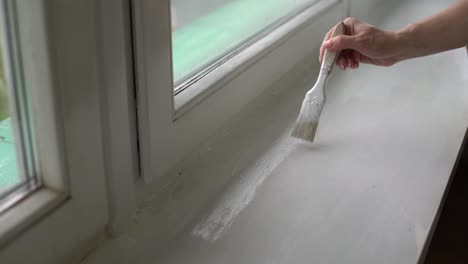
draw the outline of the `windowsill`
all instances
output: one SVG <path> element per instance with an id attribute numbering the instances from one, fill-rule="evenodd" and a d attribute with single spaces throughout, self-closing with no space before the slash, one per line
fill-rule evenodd
<path id="1" fill-rule="evenodd" d="M 206 98 L 217 90 L 222 88 L 231 80 L 238 77 L 242 78 L 240 75 L 255 63 L 270 53 L 287 40 L 291 41 L 290 37 L 301 30 L 315 18 L 340 2 L 339 0 L 321 1 L 315 2 L 310 6 L 275 29 L 265 35 L 259 39 L 255 39 L 255 42 L 245 44 L 245 48 L 238 52 L 234 52 L 219 61 L 203 73 L 180 84 L 176 88 L 177 93 L 174 100 L 175 115 L 173 119 L 177 119 L 201 102 Z M 305 54 L 310 53 L 310 48 L 306 47 L 302 52 Z M 290 53 L 297 52 L 296 50 L 291 50 Z"/>
<path id="2" fill-rule="evenodd" d="M 296 69 L 267 90 L 206 142 L 194 151 L 166 176 L 170 181 L 159 184 L 142 198 L 142 207 L 135 218 L 137 224 L 127 233 L 103 246 L 87 259 L 86 264 L 103 263 L 130 263 L 145 259 L 162 263 L 293 263 L 315 262 L 320 263 L 417 263 L 426 246 L 464 137 L 468 118 L 467 63 L 465 50 L 457 50 L 443 54 L 404 62 L 389 68 L 382 68 L 363 65 L 356 71 L 335 71 L 327 87 L 327 101 L 322 115 L 316 142 L 312 145 L 292 140 L 289 136 L 305 92 L 313 83 L 319 68 L 315 58 L 306 58 L 314 67 L 306 66 Z M 383 26 L 396 27 L 408 21 L 408 12 L 423 12 L 419 5 L 404 2 Z"/>
<path id="3" fill-rule="evenodd" d="M 465 133 L 468 117 L 468 99 L 465 50 L 457 50 L 448 53 L 405 62 L 390 68 L 381 68 L 363 65 L 358 71 L 335 71 L 327 87 L 327 102 L 323 112 L 316 141 L 312 145 L 289 138 L 290 133 L 305 93 L 314 81 L 318 68 L 302 67 L 301 72 L 297 69 L 242 110 L 237 118 L 220 130 L 218 134 L 195 151 L 172 173 L 173 182 L 154 192 L 138 216 L 138 224 L 128 233 L 112 241 L 89 257 L 86 264 L 109 262 L 116 263 L 130 263 L 135 261 L 134 257 L 167 263 L 269 263 L 272 259 L 282 263 L 320 262 L 325 263 L 380 263 L 417 263 L 427 245 Z M 170 243 L 175 234 L 178 239 Z M 426 74 L 437 70 L 438 74 Z"/>
<path id="4" fill-rule="evenodd" d="M 59 205 L 66 200 L 66 196 L 46 188 L 41 188 L 24 199 L 0 215 L 0 239 L 0 248 L 6 245 L 16 238 L 17 238 L 19 234 L 23 232 Z"/>

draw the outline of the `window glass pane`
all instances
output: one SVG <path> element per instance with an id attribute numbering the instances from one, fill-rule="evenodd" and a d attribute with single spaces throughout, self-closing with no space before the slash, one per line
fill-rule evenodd
<path id="1" fill-rule="evenodd" d="M 15 1 L 10 1 L 6 0 L 1 2 L 0 17 L 1 38 L 0 77 L 0 213 L 20 199 L 40 186 L 34 158 L 34 148 L 31 125 L 31 117 L 28 92 L 24 79 L 19 35 L 18 32 L 19 28 L 16 19 Z"/>
<path id="2" fill-rule="evenodd" d="M 275 26 L 317 0 L 172 0 L 171 5 L 173 37 L 173 63 L 174 79 L 177 84 L 191 76 L 261 33 Z"/>
<path id="3" fill-rule="evenodd" d="M 9 112 L 9 106 L 5 75 L 3 64 L 3 58 L 0 57 L 0 128 L 0 196 L 9 189 L 21 183 L 17 169 L 16 152 L 14 140 L 12 131 L 11 120 Z"/>

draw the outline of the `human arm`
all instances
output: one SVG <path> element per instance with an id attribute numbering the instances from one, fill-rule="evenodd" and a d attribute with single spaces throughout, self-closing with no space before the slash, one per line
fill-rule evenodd
<path id="1" fill-rule="evenodd" d="M 382 66 L 389 66 L 403 60 L 432 54 L 464 46 L 468 43 L 468 0 L 459 0 L 455 4 L 440 12 L 421 21 L 409 25 L 397 31 L 386 31 L 373 26 L 354 18 L 348 18 L 344 20 L 346 35 L 330 38 L 332 30 L 326 34 L 320 50 L 320 62 L 326 49 L 337 51 L 341 51 L 341 55 L 337 60 L 337 64 L 342 70 L 348 67 L 357 68 L 361 62 Z"/>

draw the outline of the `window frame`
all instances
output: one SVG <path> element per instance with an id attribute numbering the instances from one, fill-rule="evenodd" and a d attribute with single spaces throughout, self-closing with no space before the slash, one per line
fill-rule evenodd
<path id="1" fill-rule="evenodd" d="M 42 120 L 39 124 L 28 118 L 29 124 L 22 124 L 22 126 L 40 126 L 34 129 L 36 131 L 34 152 L 39 151 L 47 151 L 51 157 L 59 158 L 61 151 L 58 141 L 53 142 L 44 135 L 54 136 L 58 135 L 57 127 L 53 125 L 46 127 L 41 126 L 40 123 L 55 123 L 58 118 L 54 110 L 55 106 L 50 99 L 55 96 L 51 88 L 50 72 L 33 73 L 38 69 L 33 66 L 39 59 L 48 69 L 51 65 L 45 45 L 45 38 L 39 37 L 36 46 L 27 45 L 28 35 L 32 30 L 37 30 L 39 35 L 44 32 L 44 28 L 37 26 L 42 22 L 40 6 L 36 5 L 31 6 L 34 11 L 25 12 L 24 3 L 15 2 L 10 0 L 1 1 L 2 9 L 6 16 L 16 16 L 7 18 L 8 22 L 2 25 L 3 35 L 14 39 L 2 39 L 8 57 L 7 61 L 13 65 L 5 65 L 10 84 L 23 93 L 28 90 L 30 112 L 42 103 L 41 110 L 49 114 L 35 113 L 35 119 Z M 18 233 L 32 222 L 54 204 L 64 200 L 68 193 L 63 177 L 57 175 L 63 175 L 63 168 L 47 162 L 40 162 L 36 154 L 34 173 L 40 173 L 40 181 L 44 186 L 35 186 L 20 196 L 15 197 L 7 202 L 8 208 L 0 215 L 0 219 L 4 224 L 0 229 L 0 246 L 14 238 Z M 23 133 L 18 132 L 20 128 L 14 128 L 14 133 L 22 137 L 16 140 L 22 143 Z M 43 92 L 38 94 L 37 89 L 27 88 L 32 83 Z M 22 26 L 17 28 L 18 21 L 10 21 L 14 19 L 23 21 Z M 32 53 L 45 55 L 32 59 Z M 16 108 L 13 113 L 15 119 L 18 112 L 23 110 Z M 18 161 L 22 160 L 22 155 L 18 154 Z M 44 74 L 43 78 L 38 78 L 40 74 Z M 15 28 L 8 28 L 13 23 Z M 33 21 L 38 23 L 31 27 Z M 59 191 L 51 191 L 52 188 Z M 19 167 L 23 166 L 20 161 Z M 47 141 L 46 145 L 41 143 Z"/>
<path id="2" fill-rule="evenodd" d="M 99 84 L 96 37 L 97 27 L 96 4 L 93 0 L 71 1 L 28 0 L 30 1 L 17 1 L 18 11 L 20 46 L 23 54 L 25 79 L 27 85 L 35 84 L 31 90 L 31 105 L 34 116 L 34 130 L 37 143 L 37 153 L 47 153 L 47 155 L 38 155 L 38 161 L 44 186 L 18 203 L 0 216 L 0 263 L 59 263 L 77 261 L 104 235 L 109 216 L 107 201 L 102 119 L 102 105 Z"/>
<path id="3" fill-rule="evenodd" d="M 15 136 L 15 154 L 17 158 L 18 173 L 17 177 L 21 178 L 21 182 L 13 186 L 0 195 L 0 214 L 19 201 L 31 193 L 38 189 L 41 183 L 37 173 L 36 155 L 34 145 L 34 140 L 31 131 L 30 104 L 25 85 L 23 66 L 21 62 L 22 58 L 18 41 L 18 23 L 16 15 L 16 3 L 12 1 L 1 1 L 0 11 L 3 15 L 1 31 L 4 38 L 2 38 L 2 44 L 4 72 L 10 108 L 14 110 L 10 112 L 10 116 L 12 132 Z"/>
<path id="4" fill-rule="evenodd" d="M 317 47 L 323 38 L 312 37 L 322 35 L 339 20 L 344 18 L 348 8 L 345 0 L 320 1 L 300 13 L 275 29 L 255 43 L 249 46 L 200 79 L 189 88 L 174 96 L 174 90 L 172 68 L 172 48 L 170 8 L 170 0 L 155 1 L 149 0 L 133 0 L 134 14 L 135 63 L 137 83 L 137 103 L 139 126 L 140 158 L 143 178 L 146 183 L 159 179 L 172 168 L 186 155 L 250 101 L 268 88 L 307 54 L 316 53 L 308 47 Z M 332 9 L 333 15 L 323 15 Z M 302 43 L 311 43 L 306 48 Z"/>
<path id="5" fill-rule="evenodd" d="M 191 71 L 193 72 L 187 76 L 183 76 L 180 80 L 174 79 L 175 86 L 174 84 L 175 96 L 184 90 L 190 88 L 194 85 L 197 85 L 199 80 L 203 80 L 206 75 L 209 75 L 215 69 L 229 63 L 230 59 L 237 56 L 238 54 L 242 54 L 245 49 L 255 44 L 268 35 L 275 29 L 317 3 L 319 0 L 307 0 L 307 3 L 302 3 L 301 5 L 297 5 L 294 9 L 280 17 L 276 17 L 276 19 L 267 24 L 263 28 L 259 28 L 246 37 L 242 38 L 242 42 L 238 43 L 237 47 L 227 49 L 221 54 L 219 54 L 203 67 L 202 65 Z M 229 71 L 225 71 L 225 75 L 229 75 Z M 171 16 L 177 13 L 173 12 L 172 11 Z M 177 105 L 175 109 L 178 109 Z"/>

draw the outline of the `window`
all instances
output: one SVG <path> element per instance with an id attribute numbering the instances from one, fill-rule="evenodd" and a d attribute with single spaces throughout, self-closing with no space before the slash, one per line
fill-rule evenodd
<path id="1" fill-rule="evenodd" d="M 176 86 L 197 73 L 209 71 L 211 65 L 215 66 L 221 58 L 232 55 L 244 45 L 256 40 L 282 22 L 296 14 L 307 6 L 313 4 L 317 0 L 197 0 L 171 0 L 172 21 L 173 65 L 173 73 Z"/>
<path id="2" fill-rule="evenodd" d="M 97 21 L 96 15 L 99 11 L 93 1 L 60 1 L 34 0 L 28 1 L 0 0 L 0 36 L 6 82 L 6 93 L 9 99 L 6 112 L 6 100 L 2 101 L 3 116 L 2 129 L 7 130 L 5 138 L 10 147 L 8 154 L 2 153 L 2 161 L 9 153 L 9 171 L 2 167 L 2 211 L 0 215 L 0 263 L 53 263 L 74 262 L 69 259 L 80 246 L 103 234 L 108 218 L 108 208 L 104 165 L 102 104 L 97 59 L 99 55 L 96 37 L 97 24 L 89 21 Z M 10 173 L 16 169 L 17 173 Z"/>
<path id="3" fill-rule="evenodd" d="M 136 80 L 140 163 L 142 176 L 146 182 L 150 182 L 162 176 L 182 158 L 239 111 L 249 102 L 273 86 L 279 79 L 295 65 L 308 58 L 316 64 L 316 50 L 323 38 L 323 34 L 345 16 L 346 8 L 345 1 L 337 0 L 197 0 L 133 0 L 132 22 Z"/>
<path id="4" fill-rule="evenodd" d="M 266 90 L 294 65 L 308 56 L 313 47 L 317 47 L 325 31 L 344 15 L 344 0 L 309 1 L 277 0 L 273 4 L 287 8 L 270 12 L 253 27 L 238 29 L 234 43 L 189 67 L 176 82 L 180 85 L 199 76 L 198 80 L 182 93 L 174 93 L 173 64 L 173 39 L 209 16 L 234 14 L 226 11 L 235 1 L 203 6 L 208 8 L 203 12 L 190 12 L 198 9 L 173 7 L 174 31 L 171 30 L 171 0 L 110 0 L 94 1 L 0 0 L 0 14 L 5 14 L 1 37 L 1 47 L 8 56 L 4 58 L 7 82 L 8 106 L 1 100 L 2 113 L 8 113 L 8 134 L 16 145 L 11 145 L 16 162 L 12 163 L 17 172 L 14 183 L 4 188 L 8 193 L 21 182 L 39 183 L 36 177 L 40 171 L 40 188 L 0 214 L 0 263 L 62 263 L 70 256 L 79 256 L 91 241 L 99 240 L 106 230 L 117 231 L 132 221 L 137 202 L 149 191 L 153 194 L 155 185 L 146 185 L 140 179 L 134 184 L 135 173 L 131 167 L 139 162 L 145 183 L 162 177 L 166 172 L 248 103 Z M 133 126 L 138 117 L 138 132 Z M 268 0 L 256 0 L 258 6 Z M 133 148 L 139 141 L 139 149 Z M 34 165 L 35 156 L 39 166 Z"/>
<path id="5" fill-rule="evenodd" d="M 0 213 L 7 208 L 40 186 L 34 155 L 34 144 L 31 132 L 31 122 L 29 96 L 28 90 L 24 82 L 21 61 L 21 53 L 18 45 L 17 24 L 14 9 L 14 4 L 7 4 L 5 7 L 5 12 L 0 13 L 0 23 L 5 32 L 1 35 L 2 41 L 2 59 L 0 65 Z"/>

